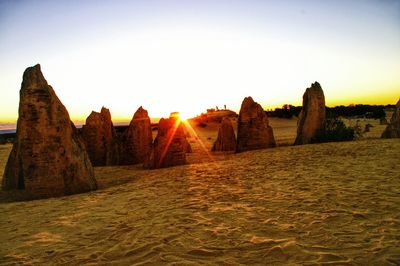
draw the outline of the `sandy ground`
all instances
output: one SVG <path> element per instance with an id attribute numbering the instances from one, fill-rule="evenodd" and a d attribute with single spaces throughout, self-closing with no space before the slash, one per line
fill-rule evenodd
<path id="1" fill-rule="evenodd" d="M 370 137 L 358 141 L 297 146 L 290 146 L 233 154 L 211 154 L 203 150 L 202 146 L 209 148 L 217 132 L 211 127 L 197 130 L 198 137 L 191 137 L 194 153 L 189 155 L 190 164 L 166 169 L 144 170 L 139 166 L 109 167 L 97 167 L 95 171 L 100 187 L 99 191 L 66 197 L 22 202 L 0 202 L 0 265 L 44 265 L 42 264 L 83 265 L 279 265 L 293 264 L 314 265 L 322 264 L 331 265 L 400 265 L 400 139 L 384 140 L 374 138 L 380 132 L 370 132 Z M 278 143 L 285 143 L 295 136 L 295 121 L 275 121 L 271 121 Z M 1 145 L 0 150 L 0 175 L 3 170 L 11 145 Z"/>

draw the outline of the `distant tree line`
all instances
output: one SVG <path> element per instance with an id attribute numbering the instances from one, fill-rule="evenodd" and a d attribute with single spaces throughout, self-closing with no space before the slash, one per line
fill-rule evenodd
<path id="1" fill-rule="evenodd" d="M 385 108 L 388 106 L 378 105 L 366 105 L 358 104 L 360 105 L 338 106 L 330 108 L 327 108 L 327 116 L 335 117 L 339 116 L 344 117 L 361 117 L 378 119 L 384 117 L 385 117 Z"/>
<path id="2" fill-rule="evenodd" d="M 340 106 L 330 107 L 326 107 L 327 117 L 363 117 L 368 118 L 379 119 L 385 117 L 385 108 L 394 108 L 394 105 L 371 105 L 357 104 L 359 105 Z M 267 115 L 270 117 L 288 118 L 289 119 L 300 114 L 302 107 L 285 104 L 281 108 L 277 108 L 272 111 L 266 111 Z"/>
<path id="3" fill-rule="evenodd" d="M 272 111 L 265 111 L 269 117 L 274 117 L 285 118 L 289 119 L 293 117 L 294 116 L 298 116 L 302 108 L 301 106 L 295 106 L 287 104 L 286 104 L 281 107 L 283 108 L 276 108 L 276 109 Z"/>

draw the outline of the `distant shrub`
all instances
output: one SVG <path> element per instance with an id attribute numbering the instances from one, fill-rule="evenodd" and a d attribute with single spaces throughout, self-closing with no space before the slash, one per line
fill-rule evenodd
<path id="1" fill-rule="evenodd" d="M 351 127 L 347 127 L 344 123 L 343 121 L 336 117 L 331 117 L 333 118 L 327 118 L 326 122 L 325 129 L 318 132 L 313 142 L 317 143 L 324 142 L 329 142 L 348 141 L 353 140 L 355 136 L 355 129 Z"/>
<path id="2" fill-rule="evenodd" d="M 283 108 L 275 108 L 275 110 L 273 111 L 265 111 L 269 117 L 274 117 L 290 119 L 291 118 L 294 116 L 298 116 L 301 111 L 302 107 L 300 106 L 295 106 L 287 104 L 286 104 L 281 107 Z"/>

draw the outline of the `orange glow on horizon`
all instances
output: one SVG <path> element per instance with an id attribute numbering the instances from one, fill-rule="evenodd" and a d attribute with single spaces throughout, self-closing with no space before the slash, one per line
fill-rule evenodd
<path id="1" fill-rule="evenodd" d="M 396 104 L 400 97 L 399 92 L 394 89 L 392 93 L 388 93 L 376 95 L 378 92 L 369 90 L 365 94 L 350 98 L 347 99 L 325 91 L 325 96 L 326 106 L 331 107 L 342 105 L 347 106 L 352 104 L 357 105 L 357 104 L 380 105 Z M 289 101 L 280 103 L 272 100 L 264 101 L 261 97 L 256 98 L 254 96 L 254 100 L 260 103 L 265 110 L 272 110 L 276 108 L 280 108 L 285 104 L 290 104 L 296 106 L 302 106 L 302 99 L 301 97 L 295 101 Z M 122 112 L 113 112 L 113 108 L 109 106 L 104 106 L 110 110 L 113 123 L 129 123 L 133 117 L 134 111 L 124 113 Z M 182 121 L 189 119 L 206 112 L 207 107 L 203 108 L 204 109 L 186 108 L 179 111 L 179 116 Z M 0 123 L 16 123 L 18 118 L 18 107 L 12 112 L 0 112 Z M 90 112 L 83 114 L 76 111 L 71 111 L 66 105 L 68 111 L 69 111 L 71 120 L 77 125 L 85 124 L 86 119 Z M 161 117 L 168 118 L 171 112 L 165 111 L 160 112 L 149 108 L 144 108 L 148 110 L 152 123 L 157 123 Z M 241 98 L 237 105 L 227 109 L 229 109 L 239 114 Z M 208 108 L 214 108 L 210 104 Z M 93 111 L 99 111 L 100 107 L 99 109 Z"/>

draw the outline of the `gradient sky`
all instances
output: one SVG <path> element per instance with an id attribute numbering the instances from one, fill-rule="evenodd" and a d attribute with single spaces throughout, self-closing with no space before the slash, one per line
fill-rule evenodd
<path id="1" fill-rule="evenodd" d="M 99 111 L 103 105 L 110 109 L 114 121 L 129 120 L 140 105 L 147 109 L 151 117 L 167 117 L 171 111 L 179 111 L 187 116 L 202 113 L 206 108 L 226 105 L 237 112 L 243 98 L 250 95 L 266 109 L 281 106 L 286 103 L 301 105 L 303 92 L 312 82 L 317 81 L 322 85 L 328 106 L 355 103 L 381 104 L 396 103 L 400 95 L 400 0 L 303 0 L 289 1 L 219 0 L 97 1 L 0 1 L 0 122 L 16 122 L 18 112 L 19 92 L 23 72 L 27 67 L 40 63 L 45 77 L 69 111 L 71 117 L 74 121 L 83 120 L 94 110 Z"/>

